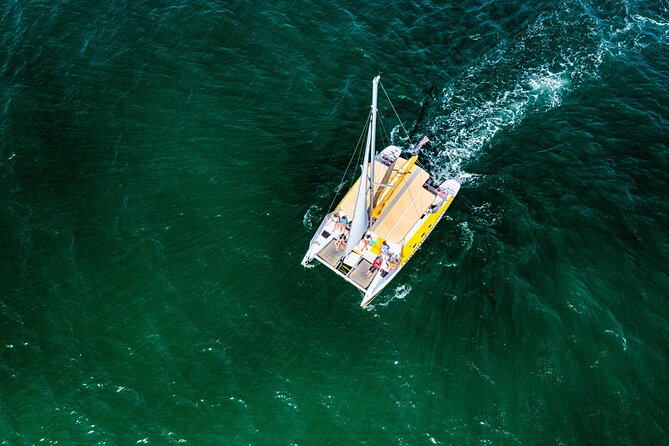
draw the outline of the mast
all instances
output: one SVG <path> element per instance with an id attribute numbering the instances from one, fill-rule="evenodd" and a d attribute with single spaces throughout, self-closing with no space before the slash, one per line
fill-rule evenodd
<path id="1" fill-rule="evenodd" d="M 369 227 L 373 202 L 373 183 L 374 175 L 373 170 L 375 151 L 377 100 L 379 76 L 373 79 L 371 122 L 367 137 L 365 152 L 363 159 L 362 171 L 354 210 L 354 215 L 352 216 L 351 227 L 344 252 L 344 256 L 348 255 L 364 236 Z"/>
<path id="2" fill-rule="evenodd" d="M 373 207 L 374 205 L 374 179 L 375 181 L 374 172 L 374 160 L 376 156 L 376 135 L 377 107 L 378 85 L 380 78 L 380 74 L 373 79 L 372 104 L 371 108 L 370 143 L 371 149 L 369 154 L 370 158 L 369 202 L 368 217 L 369 223 L 371 223 Z"/>

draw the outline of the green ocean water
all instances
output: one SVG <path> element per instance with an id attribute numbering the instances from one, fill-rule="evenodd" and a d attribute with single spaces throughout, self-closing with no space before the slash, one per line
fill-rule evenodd
<path id="1" fill-rule="evenodd" d="M 599 0 L 420 2 L 114 2 L 11 0 L 0 5 L 0 427 L 0 445 L 122 445 L 143 444 L 232 445 L 657 445 L 669 443 L 669 14 L 668 2 Z M 377 73 L 412 137 L 428 134 L 432 142 L 420 160 L 438 179 L 458 178 L 463 186 L 449 212 L 410 263 L 369 309 L 359 309 L 360 294 L 324 267 L 306 269 L 299 265 L 314 230 L 330 204 L 369 110 L 371 80 Z M 405 143 L 392 111 L 383 104 L 385 142 Z"/>

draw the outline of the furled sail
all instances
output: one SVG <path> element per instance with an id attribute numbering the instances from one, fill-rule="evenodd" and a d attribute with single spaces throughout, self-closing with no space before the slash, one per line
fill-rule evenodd
<path id="1" fill-rule="evenodd" d="M 347 256 L 362 239 L 369 228 L 369 220 L 371 217 L 371 212 L 373 185 L 373 165 L 375 153 L 375 141 L 378 87 L 380 76 L 373 78 L 373 85 L 371 115 L 371 121 L 367 137 L 365 153 L 363 159 L 362 172 L 359 184 L 354 213 L 352 217 L 351 226 L 345 249 L 344 256 Z"/>
<path id="2" fill-rule="evenodd" d="M 344 256 L 348 255 L 364 236 L 369 226 L 368 205 L 367 201 L 369 184 L 369 170 L 368 153 L 370 145 L 370 137 L 368 134 L 367 144 L 358 190 L 354 212 L 351 222 L 351 227 L 345 249 Z"/>

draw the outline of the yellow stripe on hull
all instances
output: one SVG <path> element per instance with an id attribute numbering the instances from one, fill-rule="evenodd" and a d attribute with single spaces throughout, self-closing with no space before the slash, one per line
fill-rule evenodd
<path id="1" fill-rule="evenodd" d="M 429 215 L 413 236 L 403 246 L 401 257 L 401 265 L 404 266 L 421 245 L 429 233 L 431 233 L 438 222 L 443 216 L 453 201 L 454 197 L 450 197 L 437 213 Z"/>

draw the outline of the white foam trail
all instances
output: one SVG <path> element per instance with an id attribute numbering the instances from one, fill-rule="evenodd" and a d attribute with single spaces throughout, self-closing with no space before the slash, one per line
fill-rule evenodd
<path id="1" fill-rule="evenodd" d="M 389 299 L 381 302 L 377 302 L 376 304 L 382 307 L 386 307 L 392 302 L 396 300 L 402 300 L 406 298 L 410 294 L 412 287 L 408 284 L 403 284 L 395 288 L 393 296 Z M 365 308 L 371 311 L 375 307 L 374 302 Z"/>
<path id="2" fill-rule="evenodd" d="M 669 7 L 659 12 L 656 7 L 626 1 L 594 2 L 590 0 L 564 0 L 560 5 L 542 12 L 523 34 L 511 41 L 502 41 L 442 88 L 438 102 L 430 114 L 435 117 L 428 121 L 428 132 L 431 136 L 432 150 L 424 152 L 428 166 L 437 181 L 453 177 L 464 183 L 478 181 L 478 176 L 466 171 L 466 165 L 485 150 L 500 131 L 511 129 L 533 113 L 543 113 L 560 106 L 568 95 L 582 84 L 600 77 L 600 68 L 607 55 L 615 57 L 625 51 L 634 51 L 653 44 L 666 45 L 669 41 Z M 402 128 L 396 126 L 391 133 L 391 140 L 400 145 L 404 144 Z"/>
<path id="3" fill-rule="evenodd" d="M 499 132 L 512 129 L 531 115 L 544 113 L 562 105 L 565 98 L 582 84 L 599 78 L 603 61 L 631 52 L 636 53 L 650 45 L 669 45 L 669 8 L 652 3 L 621 1 L 564 0 L 560 6 L 545 11 L 520 35 L 512 41 L 503 41 L 443 87 L 437 103 L 431 114 L 435 117 L 428 121 L 428 132 L 431 136 L 431 150 L 424 152 L 428 167 L 437 182 L 450 178 L 456 178 L 462 183 L 475 183 L 480 179 L 478 175 L 467 172 L 467 165 L 491 145 Z M 400 132 L 397 127 L 393 132 L 393 141 Z"/>
<path id="4" fill-rule="evenodd" d="M 308 230 L 312 230 L 316 224 L 321 223 L 318 221 L 320 213 L 320 208 L 316 205 L 311 205 L 304 215 L 303 218 L 303 226 Z"/>
<path id="5" fill-rule="evenodd" d="M 597 78 L 605 54 L 610 53 L 612 46 L 608 40 L 617 33 L 625 33 L 642 23 L 647 23 L 655 27 L 663 27 L 665 22 L 629 14 L 629 5 L 620 10 L 614 8 L 615 17 L 603 19 L 584 1 L 565 0 L 561 8 L 555 8 L 540 14 L 526 32 L 513 42 L 502 42 L 442 89 L 439 107 L 439 116 L 432 120 L 429 130 L 433 137 L 432 146 L 438 149 L 427 155 L 431 170 L 438 180 L 452 176 L 463 182 L 476 181 L 476 177 L 466 171 L 466 164 L 481 153 L 500 131 L 512 128 L 534 113 L 542 113 L 560 106 L 566 96 L 583 82 Z M 630 19 L 636 21 L 634 26 L 626 22 Z"/>
<path id="6" fill-rule="evenodd" d="M 407 284 L 405 284 L 398 286 L 395 290 L 395 295 L 394 293 L 393 299 L 403 299 L 407 296 L 408 296 L 411 291 L 411 286 Z"/>
<path id="7" fill-rule="evenodd" d="M 474 234 L 466 220 L 458 225 L 462 231 L 462 240 L 463 252 L 469 251 L 472 247 L 474 238 Z"/>
<path id="8" fill-rule="evenodd" d="M 562 72 L 552 72 L 546 67 L 526 71 L 525 77 L 510 89 L 499 92 L 494 98 L 480 101 L 465 107 L 457 107 L 448 113 L 437 118 L 430 127 L 430 134 L 437 135 L 433 144 L 440 147 L 439 151 L 430 161 L 435 175 L 439 178 L 455 177 L 462 182 L 473 180 L 472 175 L 464 170 L 463 165 L 482 150 L 500 130 L 512 127 L 523 120 L 530 111 L 538 108 L 546 110 L 560 105 L 565 92 L 569 90 L 572 81 Z M 452 87 L 444 91 L 444 109 L 452 102 L 464 101 L 465 92 L 455 92 Z"/>

